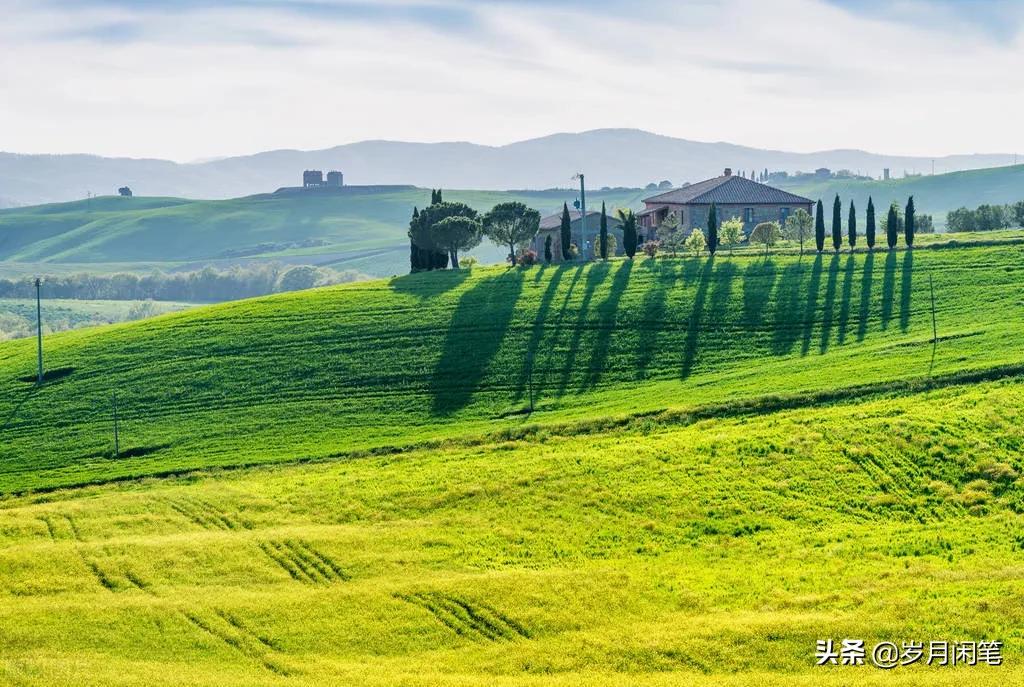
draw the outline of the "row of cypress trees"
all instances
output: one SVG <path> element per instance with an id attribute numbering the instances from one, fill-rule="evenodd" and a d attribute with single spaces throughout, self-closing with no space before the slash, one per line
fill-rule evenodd
<path id="1" fill-rule="evenodd" d="M 835 251 L 839 251 L 843 243 L 842 204 L 838 193 L 833 202 L 831 233 L 832 244 Z M 890 205 L 886 221 L 886 240 L 889 250 L 895 248 L 898 240 L 900 222 L 895 202 Z M 913 196 L 911 195 L 906 206 L 903 228 L 906 245 L 912 248 L 915 234 L 915 209 Z M 815 231 L 816 250 L 820 253 L 824 251 L 826 236 L 823 202 L 819 199 L 816 206 Z M 869 250 L 873 250 L 876 243 L 876 219 L 873 198 L 869 196 L 866 219 L 865 238 Z M 847 221 L 847 242 L 851 249 L 855 248 L 858 239 L 856 210 L 853 201 L 851 201 Z"/>

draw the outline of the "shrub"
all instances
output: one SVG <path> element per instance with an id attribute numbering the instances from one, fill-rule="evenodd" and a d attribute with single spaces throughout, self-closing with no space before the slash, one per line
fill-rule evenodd
<path id="1" fill-rule="evenodd" d="M 646 242 L 642 245 L 642 249 L 647 256 L 651 258 L 655 258 L 661 246 L 661 242 L 657 240 L 651 240 Z"/>
<path id="2" fill-rule="evenodd" d="M 535 250 L 528 248 L 521 248 L 516 252 L 515 261 L 516 265 L 521 266 L 531 266 L 538 263 L 538 255 Z"/>

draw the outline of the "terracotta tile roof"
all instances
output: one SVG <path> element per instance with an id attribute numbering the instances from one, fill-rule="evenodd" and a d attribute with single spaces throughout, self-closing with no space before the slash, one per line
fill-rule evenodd
<path id="1" fill-rule="evenodd" d="M 738 176 L 721 176 L 643 199 L 645 204 L 709 204 L 713 202 L 719 204 L 808 204 L 814 202 L 809 199 L 763 184 Z"/>

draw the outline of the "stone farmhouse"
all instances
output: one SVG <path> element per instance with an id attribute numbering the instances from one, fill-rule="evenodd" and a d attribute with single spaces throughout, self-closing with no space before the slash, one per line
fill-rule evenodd
<path id="1" fill-rule="evenodd" d="M 553 262 L 557 263 L 562 261 L 561 242 L 561 225 L 562 211 L 542 218 L 539 232 L 531 244 L 531 249 L 535 251 L 541 260 L 544 255 L 544 247 L 548 236 L 552 236 L 552 252 Z M 593 258 L 600 228 L 601 213 L 596 210 L 588 210 L 586 218 L 586 249 L 588 258 Z M 572 243 L 578 247 L 583 246 L 583 230 L 582 213 L 575 209 L 570 209 Z M 623 255 L 623 237 L 620 220 L 610 212 L 607 218 L 608 234 L 616 237 L 616 255 Z"/>
<path id="2" fill-rule="evenodd" d="M 706 229 L 710 206 L 715 204 L 719 222 L 733 218 L 741 218 L 744 224 L 744 231 L 748 236 L 756 225 L 763 222 L 774 221 L 784 224 L 789 215 L 801 208 L 813 215 L 813 202 L 809 199 L 739 176 L 732 176 L 732 169 L 726 168 L 722 176 L 692 184 L 644 199 L 645 209 L 638 213 L 639 231 L 646 238 L 652 238 L 657 228 L 671 212 L 679 218 L 681 228 L 687 236 L 695 228 Z"/>

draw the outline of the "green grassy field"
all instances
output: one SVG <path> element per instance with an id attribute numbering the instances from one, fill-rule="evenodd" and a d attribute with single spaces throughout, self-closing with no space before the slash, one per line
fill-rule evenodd
<path id="1" fill-rule="evenodd" d="M 121 300 L 91 300 L 47 299 L 43 308 L 44 333 L 49 333 L 139 319 L 192 307 L 186 303 Z M 36 300 L 0 298 L 0 340 L 32 336 L 36 334 Z"/>
<path id="2" fill-rule="evenodd" d="M 94 269 L 151 269 L 154 265 L 170 268 L 220 261 L 263 260 L 306 261 L 383 276 L 408 272 L 407 228 L 413 207 L 429 205 L 430 190 L 399 186 L 396 190 L 357 189 L 341 195 L 261 196 L 215 201 L 151 198 L 98 197 L 90 200 L 0 211 L 0 260 L 11 264 L 0 267 L 0 276 L 25 272 L 21 265 L 60 270 L 65 263 Z M 483 212 L 507 200 L 520 200 L 548 215 L 577 198 L 574 191 L 499 192 L 446 190 L 446 200 L 465 202 Z M 645 191 L 592 192 L 590 202 L 606 201 L 610 207 L 637 207 Z M 475 252 L 485 263 L 503 260 L 503 250 L 486 244 Z"/>
<path id="3" fill-rule="evenodd" d="M 1024 390 L 1023 245 L 1010 243 L 892 253 L 622 261 L 584 266 L 422 274 L 200 308 L 139 322 L 54 335 L 45 341 L 51 379 L 39 390 L 26 381 L 35 365 L 32 341 L 0 343 L 0 677 L 12 684 L 676 685 L 1011 684 L 1021 677 L 1024 482 L 1020 481 Z M 1002 667 L 815 667 L 814 640 L 849 637 L 873 641 L 996 640 L 1006 643 Z M 119 398 L 122 456 L 113 457 L 110 394 Z M 933 342 L 931 282 L 938 339 Z"/>

